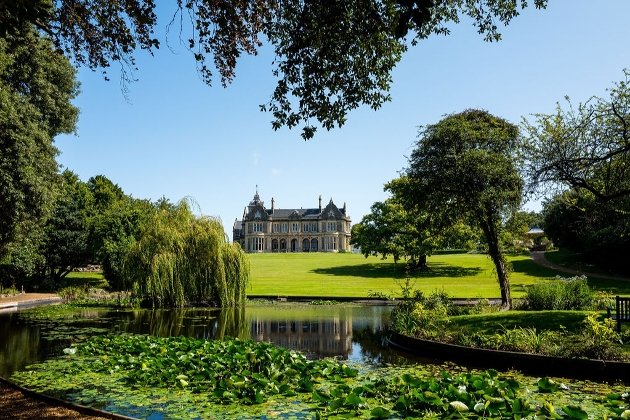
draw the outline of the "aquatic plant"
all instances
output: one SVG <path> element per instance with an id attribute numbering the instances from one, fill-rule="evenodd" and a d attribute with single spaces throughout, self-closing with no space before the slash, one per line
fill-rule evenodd
<path id="1" fill-rule="evenodd" d="M 213 416 L 249 418 L 267 414 L 275 417 L 282 412 L 299 417 L 420 418 L 495 418 L 507 419 L 534 418 L 580 419 L 590 417 L 625 418 L 630 400 L 626 389 L 596 391 L 597 401 L 581 396 L 577 401 L 568 387 L 549 378 L 543 378 L 529 384 L 510 375 L 500 375 L 496 370 L 435 372 L 428 368 L 371 368 L 348 365 L 342 361 L 332 359 L 309 361 L 300 353 L 249 340 L 230 339 L 211 341 L 180 337 L 163 338 L 139 335 L 108 335 L 95 337 L 67 348 L 61 358 L 30 367 L 28 371 L 14 374 L 13 380 L 40 391 L 54 394 L 63 393 L 75 401 L 110 407 L 122 407 L 122 411 L 146 417 L 148 407 L 174 417 L 209 417 Z"/>

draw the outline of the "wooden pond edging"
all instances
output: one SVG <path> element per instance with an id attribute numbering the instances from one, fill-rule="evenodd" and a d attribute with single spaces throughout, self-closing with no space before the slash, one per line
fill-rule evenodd
<path id="1" fill-rule="evenodd" d="M 394 334 L 388 339 L 391 346 L 416 355 L 462 364 L 474 368 L 503 370 L 514 369 L 526 374 L 537 376 L 549 376 L 614 382 L 618 380 L 628 382 L 630 378 L 630 363 L 624 362 L 587 359 L 572 359 L 534 354 L 475 348 L 420 339 Z"/>

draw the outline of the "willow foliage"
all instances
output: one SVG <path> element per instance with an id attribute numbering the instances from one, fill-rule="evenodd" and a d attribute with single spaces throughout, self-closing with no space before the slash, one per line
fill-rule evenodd
<path id="1" fill-rule="evenodd" d="M 151 301 L 153 306 L 182 306 L 187 302 L 213 301 L 224 307 L 242 305 L 246 297 L 246 289 L 249 278 L 249 262 L 239 245 L 229 243 L 220 220 L 212 217 L 195 217 L 187 201 L 182 201 L 177 205 L 167 209 L 158 209 L 143 231 L 139 240 L 129 254 L 125 263 L 124 278 L 125 287 L 131 289 L 135 298 Z"/>

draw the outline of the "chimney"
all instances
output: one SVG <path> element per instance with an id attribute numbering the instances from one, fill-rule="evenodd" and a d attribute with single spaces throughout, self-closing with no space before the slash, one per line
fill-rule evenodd
<path id="1" fill-rule="evenodd" d="M 320 194 L 319 199 L 319 213 L 321 213 L 322 209 L 322 198 Z"/>
<path id="2" fill-rule="evenodd" d="M 273 215 L 275 206 L 275 201 L 273 197 L 272 196 L 271 203 L 271 212 Z"/>

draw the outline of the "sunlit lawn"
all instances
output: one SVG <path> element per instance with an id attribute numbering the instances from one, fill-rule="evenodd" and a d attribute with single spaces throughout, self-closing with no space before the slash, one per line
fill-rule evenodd
<path id="1" fill-rule="evenodd" d="M 110 286 L 104 278 L 101 272 L 71 272 L 63 280 L 63 287 L 74 286 L 84 286 L 96 288 L 107 288 Z"/>
<path id="2" fill-rule="evenodd" d="M 367 297 L 370 291 L 396 297 L 401 297 L 401 285 L 405 280 L 405 265 L 401 262 L 395 265 L 392 259 L 385 260 L 375 257 L 366 258 L 361 255 L 346 253 L 335 254 L 319 253 L 288 253 L 284 254 L 250 254 L 251 270 L 251 287 L 248 291 L 248 295 L 288 296 L 357 297 Z M 437 289 L 442 290 L 454 297 L 469 298 L 485 297 L 489 298 L 500 297 L 494 266 L 488 256 L 481 254 L 461 254 L 434 255 L 428 258 L 429 270 L 409 273 L 414 289 L 418 289 L 427 294 Z M 513 298 L 522 296 L 526 286 L 538 282 L 555 280 L 555 275 L 570 276 L 538 265 L 525 255 L 507 257 L 513 266 L 511 281 Z M 592 278 L 588 282 L 594 287 L 620 294 L 630 294 L 630 283 L 597 279 Z"/>
<path id="3" fill-rule="evenodd" d="M 510 311 L 476 315 L 471 315 L 452 317 L 449 319 L 452 325 L 465 328 L 468 330 L 483 334 L 493 334 L 498 332 L 503 329 L 510 330 L 518 327 L 525 328 L 534 328 L 538 331 L 549 330 L 558 331 L 564 328 L 570 332 L 579 332 L 583 327 L 583 321 L 588 313 L 587 311 L 567 311 L 556 310 L 552 311 Z"/>

